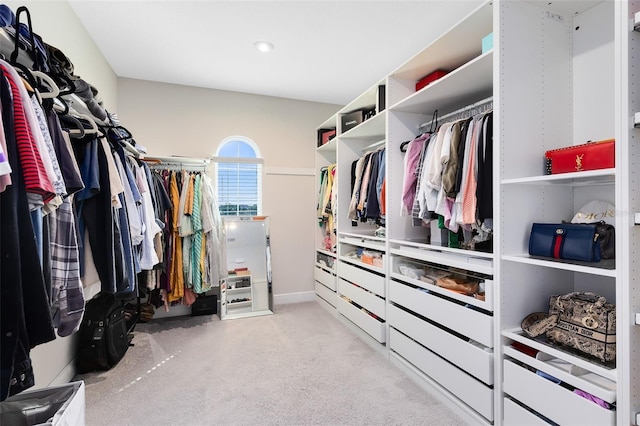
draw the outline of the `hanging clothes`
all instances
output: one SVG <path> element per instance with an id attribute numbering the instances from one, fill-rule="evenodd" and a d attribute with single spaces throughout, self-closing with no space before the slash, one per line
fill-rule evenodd
<path id="1" fill-rule="evenodd" d="M 332 164 L 321 170 L 321 181 L 318 195 L 317 210 L 317 215 L 319 224 L 324 230 L 324 244 L 323 249 L 333 251 L 335 246 L 335 221 L 336 195 L 336 164 Z"/>
<path id="2" fill-rule="evenodd" d="M 103 135 L 114 133 L 105 129 L 114 121 L 95 98 L 97 90 L 73 74 L 73 66 L 61 51 L 45 44 L 34 34 L 37 43 L 17 58 L 28 58 L 34 53 L 39 60 L 24 65 L 0 61 L 0 216 L 0 376 L 0 399 L 4 399 L 31 387 L 35 383 L 29 350 L 58 336 L 68 336 L 78 330 L 84 313 L 85 299 L 82 279 L 84 274 L 85 236 L 100 282 L 100 292 L 124 296 L 136 294 L 136 275 L 139 270 L 137 245 L 144 243 L 144 232 L 160 232 L 154 218 L 142 223 L 140 213 L 156 211 L 145 194 L 149 192 L 143 180 L 131 180 L 144 174 L 130 170 L 130 158 L 122 158 L 121 140 L 107 140 Z M 80 96 L 89 110 L 80 115 L 75 109 L 84 105 L 79 104 L 63 110 L 55 108 L 63 98 L 43 100 L 46 96 L 39 96 L 40 80 L 34 79 L 28 67 L 46 73 L 58 84 Z M 19 32 L 11 27 L 3 28 L 9 36 L 27 41 L 32 29 L 22 24 Z M 66 86 L 70 79 L 76 82 L 75 88 Z M 55 58 L 47 55 L 55 51 Z"/>
<path id="3" fill-rule="evenodd" d="M 156 211 L 158 217 L 166 218 L 162 238 L 162 272 L 154 282 L 154 290 L 161 293 L 160 302 L 167 310 L 171 304 L 181 303 L 188 306 L 195 301 L 196 295 L 204 293 L 218 286 L 227 273 L 224 227 L 218 208 L 213 184 L 210 178 L 204 172 L 182 170 L 178 171 L 162 170 L 162 164 L 156 164 L 150 181 L 155 181 L 166 195 L 160 195 L 160 199 L 166 198 L 166 203 Z"/>
<path id="4" fill-rule="evenodd" d="M 19 105 L 15 100 L 13 88 L 3 68 L 0 84 L 3 128 L 7 147 L 7 158 L 12 171 L 12 183 L 0 195 L 0 237 L 0 334 L 0 399 L 3 400 L 33 386 L 35 382 L 29 351 L 38 345 L 55 339 L 54 330 L 42 271 L 37 252 L 36 242 L 29 212 L 28 190 L 38 189 L 39 194 L 45 196 L 53 195 L 51 184 L 44 188 L 42 184 L 46 178 L 42 168 L 37 166 L 36 149 L 27 141 L 22 150 L 18 141 L 28 136 L 24 113 L 20 114 Z M 30 171 L 35 171 L 33 175 L 26 175 Z M 20 128 L 24 133 L 15 131 Z"/>
<path id="5" fill-rule="evenodd" d="M 492 112 L 488 111 L 474 116 L 442 123 L 434 134 L 423 134 L 409 142 L 404 159 L 404 171 L 402 193 L 401 215 L 412 215 L 415 225 L 423 226 L 435 217 L 439 217 L 444 227 L 455 234 L 461 229 L 465 231 L 465 241 L 475 243 L 485 242 L 491 239 L 493 210 L 492 185 Z"/>
<path id="6" fill-rule="evenodd" d="M 380 212 L 384 209 L 381 206 L 382 199 L 381 195 L 382 185 L 384 180 L 385 160 L 385 151 L 383 147 L 374 151 L 365 152 L 352 166 L 352 179 L 351 183 L 352 191 L 350 203 L 348 211 L 348 217 L 355 224 L 356 221 L 383 224 L 384 220 Z"/>

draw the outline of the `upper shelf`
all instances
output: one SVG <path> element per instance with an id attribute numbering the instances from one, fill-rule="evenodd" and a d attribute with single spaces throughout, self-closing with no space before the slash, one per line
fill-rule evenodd
<path id="1" fill-rule="evenodd" d="M 444 113 L 463 107 L 480 99 L 493 95 L 493 51 L 491 50 L 474 58 L 438 80 L 390 107 L 394 111 L 430 114 L 437 109 Z"/>
<path id="2" fill-rule="evenodd" d="M 378 86 L 385 85 L 385 79 L 382 79 L 371 87 L 357 98 L 342 108 L 338 111 L 338 115 L 345 114 L 359 109 L 376 106 L 376 102 L 378 91 Z"/>
<path id="3" fill-rule="evenodd" d="M 386 126 L 386 110 L 379 113 L 355 127 L 340 135 L 340 139 L 360 139 L 372 141 L 376 141 L 384 138 Z"/>
<path id="4" fill-rule="evenodd" d="M 335 152 L 336 150 L 336 142 L 337 138 L 334 137 L 334 138 L 328 141 L 327 143 L 320 146 L 316 148 L 316 151 L 327 152 Z"/>

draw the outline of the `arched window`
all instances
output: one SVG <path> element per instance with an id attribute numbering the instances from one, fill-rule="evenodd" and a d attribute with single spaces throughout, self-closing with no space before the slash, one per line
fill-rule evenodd
<path id="1" fill-rule="evenodd" d="M 216 186 L 218 190 L 218 202 L 221 215 L 226 216 L 254 216 L 262 214 L 262 166 L 263 160 L 256 144 L 248 138 L 240 136 L 233 136 L 223 140 L 220 144 L 214 158 L 216 166 Z"/>

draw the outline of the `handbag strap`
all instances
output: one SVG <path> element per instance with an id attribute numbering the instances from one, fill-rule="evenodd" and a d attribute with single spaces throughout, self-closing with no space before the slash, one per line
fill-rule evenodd
<path id="1" fill-rule="evenodd" d="M 558 322 L 558 314 L 548 315 L 540 315 L 540 313 L 534 313 L 526 317 L 522 322 L 521 327 L 524 333 L 533 338 L 541 335 L 552 329 Z"/>

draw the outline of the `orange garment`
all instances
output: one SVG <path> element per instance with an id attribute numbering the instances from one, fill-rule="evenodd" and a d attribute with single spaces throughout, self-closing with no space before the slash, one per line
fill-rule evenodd
<path id="1" fill-rule="evenodd" d="M 172 206 L 172 211 L 171 236 L 172 240 L 171 251 L 171 259 L 169 271 L 169 283 L 171 290 L 167 296 L 168 302 L 171 303 L 179 300 L 184 297 L 184 278 L 182 264 L 182 238 L 178 236 L 179 212 L 179 207 L 180 197 L 175 172 L 172 172 L 169 185 L 169 194 Z"/>
<path id="2" fill-rule="evenodd" d="M 184 210 L 184 215 L 193 215 L 194 193 L 194 185 L 195 175 L 189 174 L 189 179 L 185 201 Z"/>

